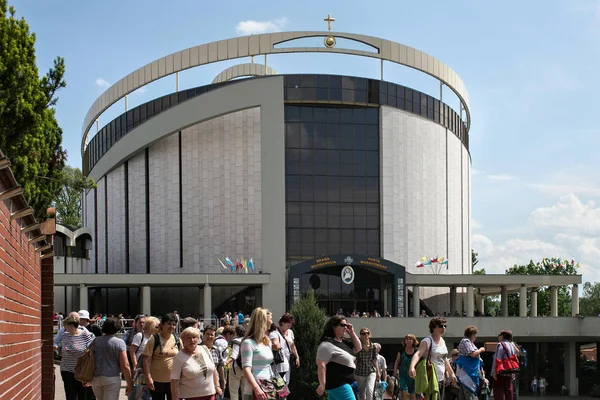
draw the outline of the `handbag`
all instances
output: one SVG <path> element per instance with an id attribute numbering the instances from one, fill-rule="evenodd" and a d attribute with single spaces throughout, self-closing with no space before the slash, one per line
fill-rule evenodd
<path id="1" fill-rule="evenodd" d="M 431 350 L 432 342 L 431 342 L 428 348 L 428 354 L 426 359 L 422 359 L 418 362 L 423 364 L 423 361 L 426 365 L 427 378 L 430 380 L 432 376 L 433 372 L 433 364 L 431 360 Z M 431 337 L 430 340 L 432 340 Z"/>
<path id="2" fill-rule="evenodd" d="M 519 362 L 516 354 L 508 356 L 509 353 L 503 341 L 501 344 L 507 357 L 503 359 L 496 358 L 496 363 L 495 370 L 496 376 L 505 376 L 517 374 L 519 373 Z"/>
<path id="3" fill-rule="evenodd" d="M 95 363 L 94 359 L 93 350 L 95 346 L 95 340 L 84 352 L 79 358 L 74 371 L 74 375 L 75 379 L 81 382 L 86 383 L 91 382 L 94 376 L 95 368 Z"/>
<path id="4" fill-rule="evenodd" d="M 267 399 L 271 400 L 278 399 L 282 399 L 288 397 L 290 393 L 289 389 L 286 384 L 284 380 L 279 376 L 274 376 L 270 379 L 257 379 L 257 383 L 262 391 L 267 395 Z M 253 393 L 253 399 L 257 400 L 256 393 Z"/>

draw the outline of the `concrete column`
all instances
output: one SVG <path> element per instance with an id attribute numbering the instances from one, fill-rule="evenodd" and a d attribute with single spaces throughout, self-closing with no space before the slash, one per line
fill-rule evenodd
<path id="1" fill-rule="evenodd" d="M 454 315 L 457 310 L 457 289 L 455 286 L 451 286 L 453 287 L 450 287 L 450 316 L 454 316 Z"/>
<path id="2" fill-rule="evenodd" d="M 149 286 L 144 286 L 142 287 L 141 296 L 141 313 L 147 315 L 152 315 L 151 312 L 151 287 Z"/>
<path id="3" fill-rule="evenodd" d="M 551 286 L 550 289 L 551 293 L 550 306 L 551 311 L 550 314 L 551 317 L 556 317 L 558 316 L 557 289 L 559 289 L 555 286 Z"/>
<path id="4" fill-rule="evenodd" d="M 203 289 L 203 288 L 201 285 L 199 288 L 198 298 L 199 300 L 197 314 L 199 315 L 203 313 L 204 309 Z"/>
<path id="5" fill-rule="evenodd" d="M 577 346 L 576 342 L 572 341 L 564 342 L 564 381 L 569 390 L 569 395 L 572 397 L 578 397 L 578 379 L 576 373 L 577 365 L 579 361 L 577 351 Z"/>
<path id="6" fill-rule="evenodd" d="M 508 291 L 506 286 L 502 286 L 501 289 L 501 316 L 504 317 L 508 317 Z"/>
<path id="7" fill-rule="evenodd" d="M 211 288 L 209 284 L 205 284 L 204 286 L 203 293 L 204 302 L 203 306 L 203 310 L 204 318 L 206 319 L 210 319 L 212 314 L 212 307 L 211 298 L 212 300 Z M 211 321 L 212 324 L 216 323 L 213 321 Z"/>
<path id="8" fill-rule="evenodd" d="M 414 285 L 413 288 L 413 292 L 412 290 L 413 296 L 412 295 L 413 300 L 412 302 L 413 308 L 413 317 L 419 317 L 420 315 L 420 289 L 418 285 Z"/>
<path id="9" fill-rule="evenodd" d="M 82 283 L 79 287 L 79 309 L 82 310 L 88 310 L 89 305 L 88 296 L 89 291 L 88 287 L 83 284 Z"/>
<path id="10" fill-rule="evenodd" d="M 477 309 L 481 314 L 482 316 L 485 315 L 485 296 L 478 294 L 477 297 Z"/>
<path id="11" fill-rule="evenodd" d="M 571 299 L 572 305 L 572 316 L 574 317 L 578 315 L 579 313 L 579 295 L 578 286 L 579 285 L 575 284 L 572 287 L 572 301 Z"/>
<path id="12" fill-rule="evenodd" d="M 519 299 L 519 316 L 522 317 L 527 317 L 527 288 L 524 284 L 520 286 Z"/>
<path id="13" fill-rule="evenodd" d="M 468 287 L 467 285 L 467 291 L 466 296 L 467 308 L 466 306 L 467 317 L 474 317 L 474 297 L 473 286 L 469 285 Z"/>
<path id="14" fill-rule="evenodd" d="M 537 317 L 538 315 L 538 306 L 537 297 L 538 293 L 537 289 L 533 289 L 531 292 L 531 297 L 530 316 L 533 317 Z"/>
<path id="15" fill-rule="evenodd" d="M 387 310 L 388 312 L 388 287 L 386 286 L 384 286 L 383 291 L 383 308 L 380 312 L 382 316 L 384 316 L 386 312 Z"/>

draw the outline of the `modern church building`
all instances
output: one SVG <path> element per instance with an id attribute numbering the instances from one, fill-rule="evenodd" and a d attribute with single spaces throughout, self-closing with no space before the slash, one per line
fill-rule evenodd
<path id="1" fill-rule="evenodd" d="M 459 339 L 466 324 L 476 323 L 485 337 L 494 338 L 501 329 L 512 328 L 519 337 L 535 335 L 534 343 L 557 341 L 565 348 L 563 362 L 565 379 L 575 382 L 576 344 L 578 340 L 594 341 L 599 323 L 574 317 L 572 324 L 558 323 L 555 287 L 570 285 L 573 292 L 573 317 L 578 315 L 577 287 L 582 277 L 552 276 L 541 282 L 539 277 L 471 276 L 470 216 L 471 212 L 471 158 L 469 150 L 470 108 L 466 86 L 454 70 L 433 56 L 399 43 L 366 35 L 326 32 L 287 32 L 240 37 L 195 46 L 166 56 L 137 69 L 111 86 L 93 103 L 83 122 L 82 151 L 84 174 L 96 181 L 97 187 L 83 193 L 83 229 L 62 228 L 56 248 L 55 308 L 65 311 L 87 308 L 92 312 L 160 314 L 169 311 L 208 315 L 264 305 L 279 316 L 305 292 L 312 290 L 330 315 L 338 310 L 388 314 L 394 317 L 418 316 L 423 311 L 467 315 L 450 323 L 449 337 Z M 380 79 L 315 73 L 290 74 L 268 67 L 269 56 L 292 53 L 335 53 L 375 59 L 382 63 Z M 130 109 L 108 122 L 101 115 L 113 104 L 146 84 L 191 68 L 238 58 L 241 63 L 223 70 L 211 84 L 175 91 Z M 393 63 L 410 68 L 439 80 L 440 96 L 432 96 L 411 88 L 411 82 L 385 81 L 385 67 Z M 408 331 L 423 336 L 428 333 L 424 318 L 407 323 L 395 318 L 367 321 L 375 337 L 395 343 Z M 502 294 L 503 316 L 508 317 L 508 292 L 521 294 L 521 318 L 474 318 L 475 311 L 483 312 L 483 296 Z M 537 286 L 554 286 L 551 317 L 537 318 Z M 322 38 L 320 47 L 294 47 L 297 39 Z M 452 109 L 442 97 L 444 90 L 457 98 L 458 109 Z M 341 40 L 358 42 L 369 51 L 339 46 Z M 80 254 L 78 262 L 68 255 Z"/>

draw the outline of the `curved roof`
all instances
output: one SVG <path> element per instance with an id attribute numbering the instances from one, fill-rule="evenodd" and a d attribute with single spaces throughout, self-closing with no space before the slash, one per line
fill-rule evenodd
<path id="1" fill-rule="evenodd" d="M 466 112 L 466 125 L 468 131 L 470 123 L 469 97 L 465 86 L 458 74 L 444 63 L 421 51 L 389 40 L 359 34 L 332 32 L 281 32 L 232 38 L 192 47 L 171 54 L 154 61 L 136 70 L 109 87 L 90 107 L 83 122 L 81 149 L 83 155 L 89 129 L 102 112 L 126 95 L 149 83 L 174 73 L 198 66 L 216 62 L 251 56 L 273 54 L 310 52 L 347 54 L 375 58 L 400 64 L 423 72 L 437 79 L 451 89 L 459 98 Z M 302 38 L 328 36 L 352 40 L 363 43 L 374 48 L 374 52 L 353 49 L 318 47 L 274 47 L 279 44 Z"/>
<path id="2" fill-rule="evenodd" d="M 255 76 L 276 75 L 277 71 L 272 68 L 262 64 L 252 63 L 245 63 L 243 64 L 235 65 L 226 69 L 220 73 L 215 77 L 211 83 L 218 83 L 225 82 L 241 77 Z"/>

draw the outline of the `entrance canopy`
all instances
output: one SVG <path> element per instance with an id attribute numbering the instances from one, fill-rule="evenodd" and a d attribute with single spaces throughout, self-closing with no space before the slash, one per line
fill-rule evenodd
<path id="1" fill-rule="evenodd" d="M 337 254 L 303 261 L 290 267 L 288 285 L 288 297 L 290 306 L 309 290 L 314 290 L 321 304 L 330 313 L 340 308 L 346 311 L 355 310 L 372 312 L 377 311 L 383 314 L 388 310 L 392 316 L 405 317 L 407 305 L 405 297 L 406 272 L 404 267 L 391 261 L 359 254 Z"/>

